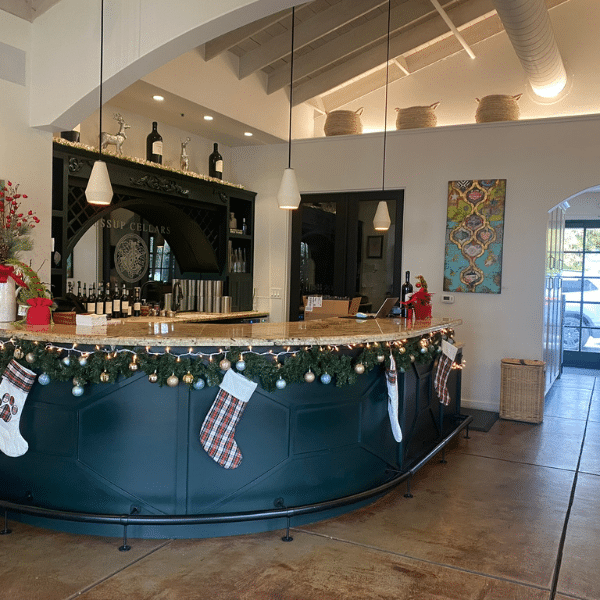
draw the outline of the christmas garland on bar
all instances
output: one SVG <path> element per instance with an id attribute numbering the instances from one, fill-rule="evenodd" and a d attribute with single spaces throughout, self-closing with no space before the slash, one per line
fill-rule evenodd
<path id="1" fill-rule="evenodd" d="M 193 389 L 201 389 L 206 386 L 219 386 L 225 371 L 232 368 L 260 384 L 268 392 L 284 388 L 290 383 L 311 383 L 317 379 L 325 385 L 335 381 L 336 386 L 353 385 L 360 375 L 384 363 L 389 367 L 390 353 L 394 356 L 398 371 L 405 372 L 413 364 L 427 364 L 440 353 L 442 340 L 452 341 L 453 329 L 443 329 L 419 337 L 396 341 L 336 346 L 310 346 L 294 349 L 288 347 L 280 351 L 256 352 L 250 347 L 245 348 L 235 347 L 211 353 L 204 353 L 190 348 L 187 353 L 173 354 L 168 347 L 155 352 L 150 347 L 109 349 L 97 346 L 95 351 L 81 350 L 74 344 L 68 348 L 44 342 L 12 339 L 0 343 L 0 367 L 3 371 L 12 358 L 38 373 L 38 382 L 44 386 L 53 381 L 73 381 L 73 395 L 81 396 L 87 383 L 114 383 L 120 378 L 130 377 L 140 372 L 146 373 L 150 382 L 175 387 L 181 382 Z"/>

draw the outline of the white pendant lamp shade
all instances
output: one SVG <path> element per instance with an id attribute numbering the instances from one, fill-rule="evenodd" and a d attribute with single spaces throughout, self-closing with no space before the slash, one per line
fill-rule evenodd
<path id="1" fill-rule="evenodd" d="M 387 231 L 391 225 L 391 221 L 386 201 L 380 201 L 377 208 L 373 222 L 374 229 L 378 231 Z"/>
<path id="2" fill-rule="evenodd" d="M 298 208 L 301 202 L 301 198 L 296 178 L 295 172 L 293 168 L 286 168 L 283 173 L 281 184 L 277 196 L 278 206 L 282 209 L 294 210 Z"/>
<path id="3" fill-rule="evenodd" d="M 92 170 L 85 192 L 88 203 L 96 205 L 101 205 L 105 206 L 110 204 L 113 196 L 113 192 L 109 177 L 106 162 L 98 160 L 94 164 Z"/>

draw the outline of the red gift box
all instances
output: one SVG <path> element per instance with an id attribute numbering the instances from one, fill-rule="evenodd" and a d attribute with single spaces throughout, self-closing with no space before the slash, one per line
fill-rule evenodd
<path id="1" fill-rule="evenodd" d="M 27 312 L 26 323 L 33 325 L 48 325 L 51 320 L 51 312 L 50 307 L 52 304 L 52 299 L 35 297 L 27 300 L 27 302 L 30 306 Z"/>

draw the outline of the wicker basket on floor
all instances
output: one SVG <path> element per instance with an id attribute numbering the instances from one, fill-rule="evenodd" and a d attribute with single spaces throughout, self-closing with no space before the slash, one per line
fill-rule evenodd
<path id="1" fill-rule="evenodd" d="M 499 416 L 503 419 L 539 423 L 543 422 L 545 375 L 545 365 L 544 361 L 506 358 L 501 360 L 501 395 Z"/>

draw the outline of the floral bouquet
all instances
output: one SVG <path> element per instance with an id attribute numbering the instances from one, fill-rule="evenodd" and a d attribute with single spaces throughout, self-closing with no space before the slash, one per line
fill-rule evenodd
<path id="1" fill-rule="evenodd" d="M 27 199 L 27 195 L 18 193 L 19 186 L 8 181 L 6 185 L 0 181 L 0 264 L 9 259 L 16 259 L 20 252 L 32 250 L 34 244 L 30 238 L 31 230 L 41 221 L 31 209 L 26 214 L 21 207 L 20 198 Z"/>

